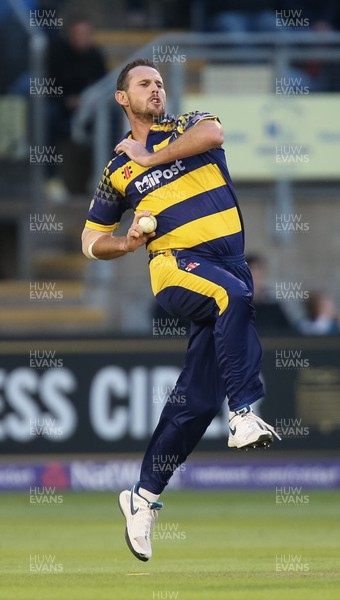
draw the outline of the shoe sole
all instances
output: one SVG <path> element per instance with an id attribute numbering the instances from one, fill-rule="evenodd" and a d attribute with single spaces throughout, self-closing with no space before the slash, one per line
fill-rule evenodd
<path id="1" fill-rule="evenodd" d="M 134 556 L 139 560 L 143 562 L 148 562 L 149 558 L 137 552 L 133 547 L 128 534 L 128 529 L 126 525 L 125 532 L 125 539 L 128 547 Z M 120 495 L 118 498 L 118 505 L 121 512 L 125 519 L 127 520 L 127 519 L 120 501 Z"/>
<path id="2" fill-rule="evenodd" d="M 228 446 L 231 448 L 235 448 L 238 450 L 248 450 L 251 448 L 255 449 L 260 448 L 265 448 L 265 449 L 270 447 L 273 441 L 273 437 L 271 433 L 270 432 L 266 432 L 262 434 L 261 434 L 257 440 L 245 445 L 241 446 Z"/>

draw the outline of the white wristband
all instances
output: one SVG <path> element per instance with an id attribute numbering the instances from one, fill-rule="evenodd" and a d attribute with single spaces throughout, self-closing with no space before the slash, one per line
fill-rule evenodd
<path id="1" fill-rule="evenodd" d="M 92 248 L 94 244 L 97 240 L 95 240 L 89 244 L 87 251 L 88 255 L 93 259 L 98 260 L 98 257 L 95 256 L 92 251 Z"/>

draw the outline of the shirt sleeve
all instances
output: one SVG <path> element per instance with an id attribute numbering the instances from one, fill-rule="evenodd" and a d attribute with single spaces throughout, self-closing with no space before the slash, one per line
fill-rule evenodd
<path id="1" fill-rule="evenodd" d="M 128 207 L 124 198 L 114 187 L 111 181 L 108 165 L 104 170 L 102 177 L 97 187 L 93 198 L 90 204 L 89 210 L 85 226 L 94 230 L 105 232 L 111 232 L 118 228 L 122 215 Z"/>
<path id="2" fill-rule="evenodd" d="M 219 118 L 215 115 L 211 113 L 207 112 L 193 111 L 180 116 L 176 122 L 175 131 L 177 134 L 177 136 L 182 134 L 190 128 L 200 122 L 204 120 L 214 120 L 220 123 Z"/>

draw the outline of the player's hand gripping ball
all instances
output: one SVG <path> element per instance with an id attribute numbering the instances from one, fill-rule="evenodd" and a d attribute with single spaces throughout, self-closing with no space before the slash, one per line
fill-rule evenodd
<path id="1" fill-rule="evenodd" d="M 156 218 L 152 215 L 148 216 L 144 216 L 140 218 L 138 223 L 142 229 L 145 234 L 151 233 L 155 231 L 157 227 L 157 222 Z"/>

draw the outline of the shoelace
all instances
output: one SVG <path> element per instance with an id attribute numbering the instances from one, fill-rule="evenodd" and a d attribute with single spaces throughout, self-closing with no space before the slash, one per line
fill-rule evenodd
<path id="1" fill-rule="evenodd" d="M 248 418 L 252 418 L 254 421 L 268 429 L 271 432 L 275 435 L 277 439 L 281 440 L 282 439 L 279 435 L 275 430 L 274 427 L 265 422 L 264 420 L 251 411 L 241 416 L 247 416 Z"/>
<path id="2" fill-rule="evenodd" d="M 141 531 L 145 534 L 145 538 L 150 539 L 152 530 L 155 523 L 158 517 L 157 510 L 148 508 L 150 507 L 146 507 L 144 508 L 140 508 L 139 513 L 136 514 L 135 518 L 137 521 L 137 525 L 141 524 L 142 526 Z"/>

